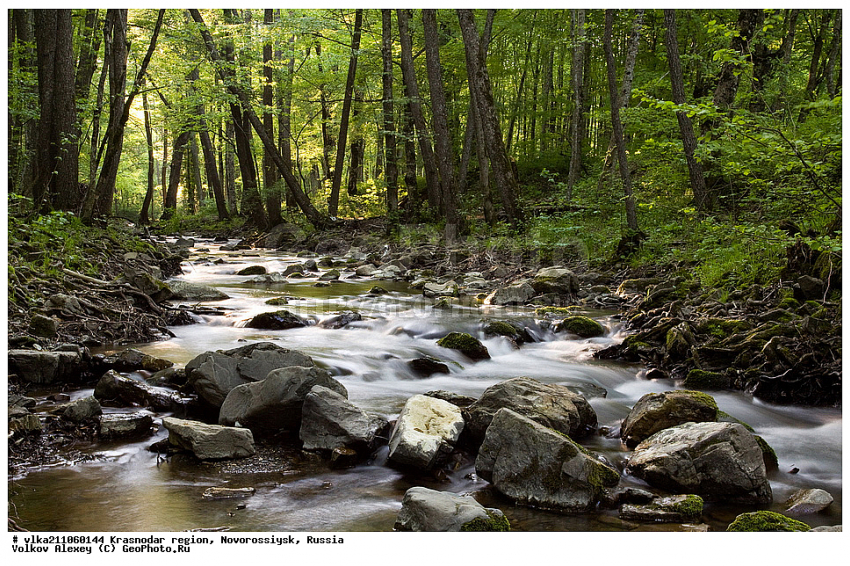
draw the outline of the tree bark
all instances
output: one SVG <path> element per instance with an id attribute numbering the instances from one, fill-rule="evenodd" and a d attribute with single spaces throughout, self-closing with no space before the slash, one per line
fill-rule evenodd
<path id="1" fill-rule="evenodd" d="M 458 221 L 456 188 L 452 142 L 448 126 L 447 110 L 439 52 L 439 40 L 435 10 L 425 9 L 422 13 L 425 43 L 426 63 L 431 97 L 432 117 L 435 140 L 435 153 L 440 180 L 441 196 L 441 210 L 446 221 L 445 234 L 447 244 L 451 245 L 456 242 L 458 233 Z"/>
<path id="2" fill-rule="evenodd" d="M 707 192 L 702 167 L 694 156 L 697 144 L 692 122 L 686 112 L 677 110 L 676 114 L 682 138 L 695 204 L 698 209 L 703 210 L 708 206 Z M 682 105 L 686 103 L 683 75 L 679 58 L 677 29 L 674 9 L 664 9 L 664 15 L 666 31 L 665 36 L 665 42 L 671 79 L 672 99 L 675 104 Z"/>
<path id="3" fill-rule="evenodd" d="M 463 37 L 470 90 L 475 100 L 477 114 L 481 121 L 483 130 L 483 136 L 487 145 L 489 158 L 493 169 L 494 181 L 501 198 L 503 207 L 509 223 L 517 229 L 523 221 L 515 200 L 518 189 L 518 182 L 510 159 L 505 149 L 491 88 L 484 54 L 481 48 L 480 39 L 471 10 L 457 10 L 461 30 Z"/>
<path id="4" fill-rule="evenodd" d="M 332 182 L 334 175 L 334 171 L 331 164 L 331 155 L 336 144 L 331 136 L 329 127 L 331 120 L 331 116 L 324 82 L 318 88 L 320 96 L 321 114 L 321 130 L 323 143 L 322 166 L 325 180 Z M 321 61 L 321 46 L 319 42 L 315 42 L 315 49 L 318 62 L 318 70 L 321 75 L 323 72 Z"/>
<path id="5" fill-rule="evenodd" d="M 625 197 L 625 203 L 628 232 L 627 237 L 634 237 L 640 232 L 637 220 L 635 200 L 633 195 L 631 179 L 625 147 L 624 128 L 621 120 L 620 111 L 622 104 L 621 92 L 617 88 L 617 79 L 616 64 L 613 52 L 612 41 L 612 33 L 614 14 L 613 10 L 605 10 L 605 27 L 603 40 L 607 69 L 613 136 L 617 151 L 620 175 L 622 180 Z"/>
<path id="6" fill-rule="evenodd" d="M 266 208 L 268 213 L 268 221 L 270 226 L 276 226 L 282 222 L 281 211 L 281 196 L 278 181 L 280 177 L 268 149 L 264 149 L 262 164 Z M 275 77 L 272 64 L 274 60 L 273 53 L 273 47 L 271 41 L 266 41 L 263 45 L 263 75 L 264 79 L 262 99 L 264 107 L 263 118 L 263 124 L 270 136 L 274 136 L 274 117 L 272 111 L 275 99 L 273 85 Z M 264 9 L 264 25 L 271 27 L 274 23 L 274 9 Z"/>
<path id="7" fill-rule="evenodd" d="M 185 146 L 189 141 L 190 135 L 190 131 L 182 131 L 174 140 L 173 144 L 171 161 L 169 171 L 169 177 L 163 212 L 161 216 L 161 220 L 169 220 L 177 211 L 177 195 L 180 182 L 180 177 L 185 150 Z"/>
<path id="8" fill-rule="evenodd" d="M 144 116 L 144 123 L 145 135 L 147 146 L 148 165 L 147 178 L 147 190 L 144 198 L 139 216 L 139 224 L 144 225 L 150 224 L 149 211 L 153 200 L 155 168 L 153 131 L 152 130 L 150 114 L 150 107 L 148 103 L 147 93 L 143 91 L 142 96 Z"/>
<path id="9" fill-rule="evenodd" d="M 573 10 L 573 40 L 574 44 L 573 59 L 571 70 L 571 78 L 574 103 L 571 121 L 571 154 L 567 184 L 567 199 L 571 200 L 573 188 L 579 177 L 582 164 L 582 154 L 581 147 L 584 131 L 583 125 L 584 115 L 584 106 L 583 93 L 585 54 L 586 50 L 585 39 L 585 23 L 586 9 Z"/>
<path id="10" fill-rule="evenodd" d="M 401 47 L 401 65 L 403 78 L 407 91 L 407 95 L 410 100 L 410 108 L 416 129 L 426 180 L 427 196 L 430 209 L 435 212 L 440 210 L 440 199 L 439 174 L 436 167 L 434 154 L 429 138 L 428 130 L 421 105 L 421 100 L 414 66 L 412 50 L 412 40 L 409 28 L 409 12 L 405 9 L 398 9 L 397 13 L 399 36 Z"/>
<path id="11" fill-rule="evenodd" d="M 53 206 L 63 210 L 75 210 L 80 200 L 78 173 L 78 131 L 75 92 L 75 63 L 72 50 L 73 40 L 73 27 L 71 19 L 71 10 L 46 10 L 35 10 L 35 35 L 37 54 L 40 114 L 38 125 L 35 158 L 35 177 L 32 192 L 35 210 Z"/>
<path id="12" fill-rule="evenodd" d="M 342 172 L 346 147 L 349 121 L 356 75 L 358 57 L 360 46 L 363 12 L 362 8 L 355 11 L 355 19 L 351 45 L 351 49 L 342 110 L 333 178 L 330 197 L 328 203 L 328 212 L 331 217 L 337 216 L 338 212 L 339 195 L 342 179 Z"/>
<path id="13" fill-rule="evenodd" d="M 382 42 L 381 46 L 382 60 L 382 104 L 385 162 L 386 200 L 389 219 L 389 231 L 394 232 L 398 221 L 397 217 L 398 205 L 398 175 L 393 93 L 392 38 L 392 13 L 390 9 L 382 9 Z"/>

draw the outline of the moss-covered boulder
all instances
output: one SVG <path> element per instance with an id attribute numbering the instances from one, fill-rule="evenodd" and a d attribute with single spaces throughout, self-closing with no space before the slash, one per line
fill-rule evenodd
<path id="1" fill-rule="evenodd" d="M 560 267 L 550 267 L 539 270 L 536 274 L 531 283 L 532 288 L 536 293 L 541 294 L 553 293 L 560 295 L 573 295 L 577 293 L 579 289 L 579 282 L 577 277 L 571 270 Z"/>
<path id="2" fill-rule="evenodd" d="M 456 350 L 462 353 L 469 358 L 476 361 L 490 359 L 490 355 L 488 349 L 477 339 L 468 333 L 456 332 L 452 332 L 437 341 L 437 345 L 442 347 Z"/>
<path id="3" fill-rule="evenodd" d="M 548 428 L 509 409 L 501 409 L 494 416 L 478 453 L 475 464 L 476 473 L 494 486 L 496 490 L 517 503 L 568 512 L 585 512 L 595 509 L 605 489 L 619 484 L 619 473 L 593 456 L 568 436 Z"/>
<path id="4" fill-rule="evenodd" d="M 639 399 L 623 422 L 621 429 L 621 437 L 627 446 L 633 447 L 660 430 L 689 422 L 713 422 L 717 420 L 718 406 L 712 396 L 696 391 L 685 390 L 659 393 L 650 393 L 643 396 Z"/>
<path id="5" fill-rule="evenodd" d="M 605 327 L 600 323 L 588 317 L 576 315 L 568 317 L 559 323 L 556 327 L 556 332 L 561 332 L 566 331 L 584 338 L 600 336 L 605 334 Z"/>
<path id="6" fill-rule="evenodd" d="M 261 265 L 252 265 L 244 268 L 236 272 L 236 275 L 245 276 L 262 275 L 268 273 L 265 267 Z"/>
<path id="7" fill-rule="evenodd" d="M 742 514 L 737 516 L 733 522 L 727 527 L 726 532 L 763 532 L 767 531 L 774 532 L 806 532 L 812 529 L 809 525 L 776 512 L 761 510 Z"/>
<path id="8" fill-rule="evenodd" d="M 694 522 L 698 520 L 702 514 L 704 502 L 702 498 L 696 495 L 691 494 L 687 495 L 677 495 L 655 499 L 651 502 L 646 504 L 626 504 L 621 506 L 619 510 L 619 518 L 626 520 L 659 523 L 677 523 Z"/>
<path id="9" fill-rule="evenodd" d="M 499 509 L 485 508 L 472 497 L 420 487 L 413 487 L 406 492 L 402 502 L 402 507 L 397 516 L 394 528 L 399 531 L 434 532 L 461 532 L 492 531 L 502 532 L 510 530 L 509 521 Z"/>
<path id="10" fill-rule="evenodd" d="M 501 336 L 509 339 L 518 344 L 533 341 L 526 328 L 522 325 L 513 321 L 491 321 L 486 323 L 483 329 L 485 336 Z"/>
<path id="11" fill-rule="evenodd" d="M 723 373 L 708 371 L 697 369 L 691 369 L 688 373 L 683 383 L 683 387 L 694 389 L 720 390 L 730 387 L 730 380 L 728 376 Z"/>

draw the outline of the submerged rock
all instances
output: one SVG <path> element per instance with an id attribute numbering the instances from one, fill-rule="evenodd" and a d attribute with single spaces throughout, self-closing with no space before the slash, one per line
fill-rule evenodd
<path id="1" fill-rule="evenodd" d="M 464 420 L 458 407 L 446 401 L 423 395 L 415 395 L 407 401 L 390 436 L 389 443 L 389 460 L 398 464 L 429 470 L 437 464 L 441 455 L 451 451 L 464 427 Z"/>
<path id="2" fill-rule="evenodd" d="M 658 498 L 649 503 L 643 504 L 624 504 L 619 511 L 619 517 L 624 520 L 649 522 L 676 523 L 695 522 L 700 518 L 703 508 L 703 499 L 696 495 L 675 495 L 667 497 Z"/>
<path id="3" fill-rule="evenodd" d="M 268 330 L 282 330 L 294 328 L 304 327 L 308 325 L 306 320 L 294 314 L 287 310 L 279 310 L 277 311 L 262 313 L 255 316 L 246 324 L 246 328 L 252 328 Z"/>
<path id="4" fill-rule="evenodd" d="M 593 457 L 584 449 L 567 436 L 546 427 L 509 409 L 500 409 L 493 418 L 479 451 L 475 464 L 476 473 L 495 487 L 501 493 L 518 503 L 569 512 L 585 512 L 594 509 L 602 496 L 604 488 L 616 486 L 619 482 L 619 475 L 617 471 Z"/>
<path id="5" fill-rule="evenodd" d="M 301 423 L 302 407 L 306 396 L 315 385 L 321 385 L 329 388 L 346 397 L 348 392 L 338 381 L 334 380 L 326 370 L 314 366 L 310 367 L 292 366 L 272 370 L 265 379 L 257 382 L 243 384 L 235 387 L 229 392 L 220 409 L 218 422 L 222 425 L 231 426 L 237 425 L 251 429 L 256 435 L 268 435 L 283 431 L 297 431 Z"/>
<path id="6" fill-rule="evenodd" d="M 507 408 L 544 426 L 574 438 L 580 438 L 598 425 L 596 413 L 584 397 L 564 386 L 555 384 L 546 384 L 527 377 L 517 377 L 494 385 L 485 390 L 476 402 L 467 408 L 464 413 L 467 422 L 465 434 L 475 446 L 480 443 L 495 414 L 502 408 Z"/>
<path id="7" fill-rule="evenodd" d="M 407 365 L 413 373 L 420 377 L 428 377 L 434 374 L 449 374 L 450 372 L 448 365 L 433 357 L 426 356 L 424 357 L 416 358 L 407 362 Z"/>
<path id="8" fill-rule="evenodd" d="M 675 493 L 694 493 L 710 500 L 759 505 L 772 503 L 772 491 L 767 477 L 762 450 L 755 438 L 744 426 L 736 423 L 714 422 L 695 423 L 691 422 L 662 430 L 639 444 L 628 462 L 627 471 L 651 485 Z"/>
<path id="9" fill-rule="evenodd" d="M 398 531 L 433 532 L 510 531 L 509 521 L 499 509 L 485 508 L 472 497 L 434 490 L 423 487 L 413 487 L 406 492 L 402 501 L 402 506 L 397 516 L 394 527 Z"/>
<path id="10" fill-rule="evenodd" d="M 222 459 L 247 457 L 253 455 L 256 451 L 252 432 L 247 429 L 206 424 L 199 422 L 169 417 L 162 420 L 164 426 L 169 432 L 168 438 L 170 445 L 192 452 L 200 459 Z"/>

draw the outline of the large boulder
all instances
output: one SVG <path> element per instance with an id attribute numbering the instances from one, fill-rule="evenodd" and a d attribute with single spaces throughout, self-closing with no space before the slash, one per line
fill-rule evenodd
<path id="1" fill-rule="evenodd" d="M 305 450 L 317 450 L 330 451 L 340 447 L 350 448 L 362 455 L 368 455 L 378 444 L 378 435 L 388 425 L 387 420 L 379 416 L 368 414 L 352 404 L 338 392 L 323 386 L 318 385 L 313 387 L 304 399 L 299 436 Z"/>
<path id="2" fill-rule="evenodd" d="M 87 396 L 67 403 L 62 409 L 62 417 L 73 422 L 79 423 L 102 414 L 102 408 L 98 400 L 93 396 Z"/>
<path id="3" fill-rule="evenodd" d="M 225 351 L 206 352 L 194 358 L 185 366 L 187 380 L 194 388 L 200 397 L 215 407 L 220 407 L 228 393 L 236 386 L 262 380 L 274 369 L 291 366 L 314 366 L 312 358 L 298 351 L 286 349 L 269 342 L 261 342 Z"/>
<path id="4" fill-rule="evenodd" d="M 196 283 L 192 283 L 178 279 L 172 279 L 167 282 L 173 294 L 172 300 L 194 301 L 198 302 L 215 301 L 225 300 L 231 297 L 227 294 L 213 287 Z"/>
<path id="5" fill-rule="evenodd" d="M 253 455 L 256 451 L 252 433 L 249 429 L 213 425 L 171 417 L 167 417 L 162 420 L 164 426 L 169 432 L 168 440 L 171 445 L 191 452 L 200 459 L 205 460 L 210 459 L 214 460 L 218 459 L 239 458 Z"/>
<path id="6" fill-rule="evenodd" d="M 507 408 L 544 426 L 575 438 L 584 436 L 598 425 L 596 413 L 584 397 L 564 386 L 556 384 L 546 384 L 527 377 L 518 377 L 494 385 L 486 389 L 475 403 L 465 410 L 466 430 L 464 434 L 475 446 L 483 440 L 485 432 L 494 416 L 500 409 Z"/>
<path id="7" fill-rule="evenodd" d="M 575 274 L 570 270 L 562 267 L 550 267 L 539 270 L 533 279 L 531 285 L 536 293 L 541 294 L 552 293 L 560 295 L 575 295 L 579 289 L 579 281 Z"/>
<path id="8" fill-rule="evenodd" d="M 287 310 L 276 311 L 261 313 L 253 317 L 245 326 L 251 328 L 270 330 L 283 330 L 308 326 L 308 322 L 304 319 Z"/>
<path id="9" fill-rule="evenodd" d="M 568 512 L 585 512 L 594 509 L 606 487 L 616 486 L 619 481 L 618 472 L 594 457 L 567 436 L 544 426 L 509 409 L 500 409 L 493 418 L 479 451 L 475 464 L 476 473 L 513 501 L 523 504 Z"/>
<path id="10" fill-rule="evenodd" d="M 99 433 L 100 437 L 106 439 L 125 439 L 151 436 L 152 432 L 153 420 L 150 414 L 140 412 L 135 413 L 110 413 L 102 415 L 100 420 Z"/>
<path id="11" fill-rule="evenodd" d="M 762 450 L 754 436 L 742 424 L 721 422 L 690 422 L 660 431 L 639 444 L 628 462 L 627 471 L 651 485 L 675 493 L 690 493 L 699 495 L 710 501 L 725 501 L 758 505 L 772 503 L 772 491 L 767 479 Z"/>
<path id="12" fill-rule="evenodd" d="M 39 385 L 47 385 L 80 381 L 84 372 L 88 369 L 88 363 L 86 359 L 86 352 L 82 348 L 75 351 L 43 351 L 16 349 L 8 351 L 9 373 L 13 373 L 25 381 Z"/>
<path id="13" fill-rule="evenodd" d="M 713 422 L 717 420 L 718 407 L 713 397 L 701 392 L 686 390 L 679 390 L 660 393 L 648 393 L 639 399 L 623 422 L 621 428 L 621 437 L 627 446 L 633 447 L 657 432 L 664 429 L 690 422 Z"/>
<path id="14" fill-rule="evenodd" d="M 139 406 L 150 407 L 158 411 L 173 411 L 184 410 L 191 400 L 176 393 L 163 390 L 145 383 L 119 374 L 113 370 L 108 370 L 97 383 L 94 390 L 94 397 L 103 404 L 109 404 L 123 406 Z"/>
<path id="15" fill-rule="evenodd" d="M 320 385 L 328 388 L 347 398 L 347 392 L 341 384 L 330 376 L 329 371 L 316 367 L 290 366 L 271 371 L 266 378 L 260 381 L 239 385 L 229 392 L 220 409 L 218 422 L 222 425 L 247 427 L 258 435 L 268 435 L 283 431 L 298 431 L 301 421 L 302 409 L 306 396 L 314 386 Z"/>
<path id="16" fill-rule="evenodd" d="M 500 306 L 517 305 L 526 305 L 535 294 L 534 288 L 528 282 L 521 282 L 510 286 L 498 288 L 489 295 L 485 300 L 487 304 Z"/>
<path id="17" fill-rule="evenodd" d="M 434 490 L 423 487 L 411 487 L 405 494 L 402 501 L 402 507 L 397 516 L 394 528 L 399 531 L 434 532 L 506 531 L 510 530 L 509 521 L 499 509 L 485 508 L 472 497 Z"/>
<path id="18" fill-rule="evenodd" d="M 451 451 L 464 427 L 464 420 L 458 407 L 446 401 L 425 395 L 415 395 L 407 401 L 390 436 L 389 443 L 389 460 L 397 464 L 428 470 L 438 464 L 441 456 Z"/>

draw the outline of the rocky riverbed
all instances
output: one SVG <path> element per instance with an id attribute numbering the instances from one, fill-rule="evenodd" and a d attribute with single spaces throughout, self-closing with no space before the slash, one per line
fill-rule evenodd
<path id="1" fill-rule="evenodd" d="M 385 467 L 433 486 L 464 470 L 486 508 L 468 496 L 456 515 L 445 512 L 452 504 L 444 490 L 416 486 L 404 496 L 393 527 L 400 530 L 503 530 L 511 525 L 499 507 L 517 505 L 569 515 L 617 514 L 621 525 L 668 523 L 718 529 L 717 519 L 703 524 L 703 505 L 786 512 L 804 518 L 829 512 L 832 496 L 820 488 L 801 486 L 797 510 L 776 499 L 769 479 L 781 460 L 757 429 L 718 408 L 715 396 L 732 388 L 769 402 L 835 407 L 840 403 L 840 302 L 823 300 L 815 276 L 799 274 L 786 284 L 723 294 L 706 292 L 677 273 L 634 273 L 618 265 L 603 271 L 585 271 L 580 264 L 541 265 L 537 258 L 503 257 L 470 246 L 452 249 L 426 244 L 396 251 L 369 232 L 345 238 L 328 234 L 308 239 L 289 229 L 251 241 L 196 241 L 185 237 L 155 244 L 163 255 L 125 256 L 121 278 L 93 282 L 68 273 L 63 283 L 37 283 L 44 303 L 26 313 L 10 307 L 10 475 L 23 477 L 36 467 L 58 461 L 82 462 L 103 457 L 89 445 L 145 441 L 154 459 L 185 459 L 222 474 L 315 474 Z M 598 416 L 595 408 L 608 392 L 598 385 L 570 386 L 522 376 L 491 380 L 474 395 L 439 388 L 407 396 L 396 410 L 361 406 L 348 390 L 344 369 L 315 361 L 309 353 L 259 339 L 237 347 L 203 351 L 182 363 L 117 346 L 98 354 L 118 326 L 107 314 L 121 311 L 91 300 L 99 285 L 111 299 L 158 320 L 150 325 L 162 339 L 177 323 L 226 317 L 227 288 L 168 279 L 160 264 L 174 265 L 174 256 L 198 262 L 227 262 L 226 256 L 205 255 L 209 248 L 250 258 L 258 244 L 279 249 L 290 258 L 280 270 L 268 270 L 260 260 L 228 277 L 256 289 L 316 288 L 363 281 L 362 301 L 374 300 L 398 283 L 414 290 L 431 312 L 474 311 L 484 305 L 500 313 L 470 328 L 436 332 L 426 355 L 413 351 L 404 359 L 384 361 L 419 379 L 436 379 L 462 368 L 484 367 L 500 356 L 555 339 L 584 344 L 598 358 L 641 363 L 640 378 L 660 391 L 636 397 L 621 424 Z M 353 308 L 318 316 L 298 312 L 299 295 L 274 292 L 267 308 L 245 320 L 245 327 L 271 333 L 356 331 L 370 317 Z M 596 344 L 597 336 L 610 336 L 613 323 L 628 337 Z M 73 303 L 73 290 L 83 285 L 87 299 Z M 622 455 L 595 448 L 622 445 Z M 102 315 L 99 325 L 80 323 Z M 75 392 L 64 399 L 57 389 Z M 523 316 L 506 315 L 513 308 Z"/>

